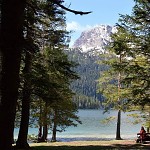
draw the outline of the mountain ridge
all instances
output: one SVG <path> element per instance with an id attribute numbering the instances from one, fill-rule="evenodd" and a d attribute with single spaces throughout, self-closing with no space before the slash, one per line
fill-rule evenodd
<path id="1" fill-rule="evenodd" d="M 101 93 L 97 93 L 98 86 L 98 80 L 100 77 L 100 72 L 106 69 L 106 66 L 102 64 L 98 64 L 98 63 L 101 59 L 100 54 L 104 52 L 105 51 L 105 47 L 111 40 L 110 35 L 115 32 L 116 32 L 116 27 L 108 25 L 102 25 L 86 30 L 82 32 L 79 38 L 75 41 L 73 46 L 70 50 L 66 50 L 66 52 L 70 60 L 79 64 L 74 70 L 79 76 L 80 78 L 72 83 L 70 87 L 76 95 L 73 99 L 79 108 L 84 109 L 92 109 L 103 108 L 102 103 L 104 99 Z"/>
<path id="2" fill-rule="evenodd" d="M 97 26 L 87 30 L 83 31 L 78 39 L 77 38 L 72 47 L 73 48 L 81 48 L 83 52 L 87 52 L 91 50 L 92 49 L 94 49 L 98 51 L 102 51 L 103 53 L 104 49 L 104 48 L 111 40 L 110 36 L 111 34 L 116 32 L 116 28 L 115 26 L 105 25 L 99 25 Z"/>

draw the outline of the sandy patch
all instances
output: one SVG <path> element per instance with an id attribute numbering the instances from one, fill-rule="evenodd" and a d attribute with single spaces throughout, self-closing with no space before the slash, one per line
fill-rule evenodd
<path id="1" fill-rule="evenodd" d="M 79 141 L 63 142 L 57 142 L 41 143 L 32 143 L 30 144 L 31 148 L 33 146 L 91 146 L 89 145 L 98 146 L 110 146 L 115 144 L 122 145 L 132 145 L 136 144 L 135 140 L 113 140 L 109 141 Z"/>

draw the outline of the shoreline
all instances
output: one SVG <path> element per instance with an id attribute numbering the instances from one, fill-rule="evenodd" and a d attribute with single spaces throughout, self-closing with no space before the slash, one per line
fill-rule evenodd
<path id="1" fill-rule="evenodd" d="M 57 142 L 67 142 L 65 143 L 70 142 L 83 142 L 88 141 L 86 142 L 91 141 L 89 142 L 95 141 L 99 142 L 104 141 L 115 141 L 115 138 L 113 137 L 107 138 L 109 137 L 67 137 L 69 138 L 65 137 L 60 137 L 62 138 L 57 138 Z M 137 139 L 135 138 L 122 138 L 122 140 L 129 141 L 134 141 Z M 48 142 L 52 141 L 50 140 L 52 139 L 48 139 Z"/>

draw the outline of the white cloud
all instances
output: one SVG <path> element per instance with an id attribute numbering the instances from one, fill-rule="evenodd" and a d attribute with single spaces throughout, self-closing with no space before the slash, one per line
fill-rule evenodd
<path id="1" fill-rule="evenodd" d="M 78 23 L 79 22 L 71 21 L 73 22 L 68 22 L 67 25 L 67 30 L 70 31 L 80 32 L 91 28 L 93 27 L 89 25 L 83 26 Z"/>
<path id="2" fill-rule="evenodd" d="M 77 22 L 71 21 L 73 22 L 67 23 L 67 30 L 75 30 L 73 31 L 79 30 L 80 26 Z"/>
<path id="3" fill-rule="evenodd" d="M 67 22 L 67 28 L 66 28 L 68 31 L 81 32 L 86 30 L 91 29 L 95 27 L 97 27 L 103 24 L 95 24 L 95 25 L 81 25 L 81 24 L 79 24 L 78 22 L 72 21 L 72 22 Z M 103 25 L 104 25 L 104 24 Z"/>

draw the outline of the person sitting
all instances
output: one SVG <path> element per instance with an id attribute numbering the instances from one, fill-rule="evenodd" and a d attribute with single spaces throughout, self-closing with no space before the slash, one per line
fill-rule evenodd
<path id="1" fill-rule="evenodd" d="M 146 132 L 143 126 L 142 125 L 140 132 L 140 138 L 142 144 L 146 136 Z"/>

